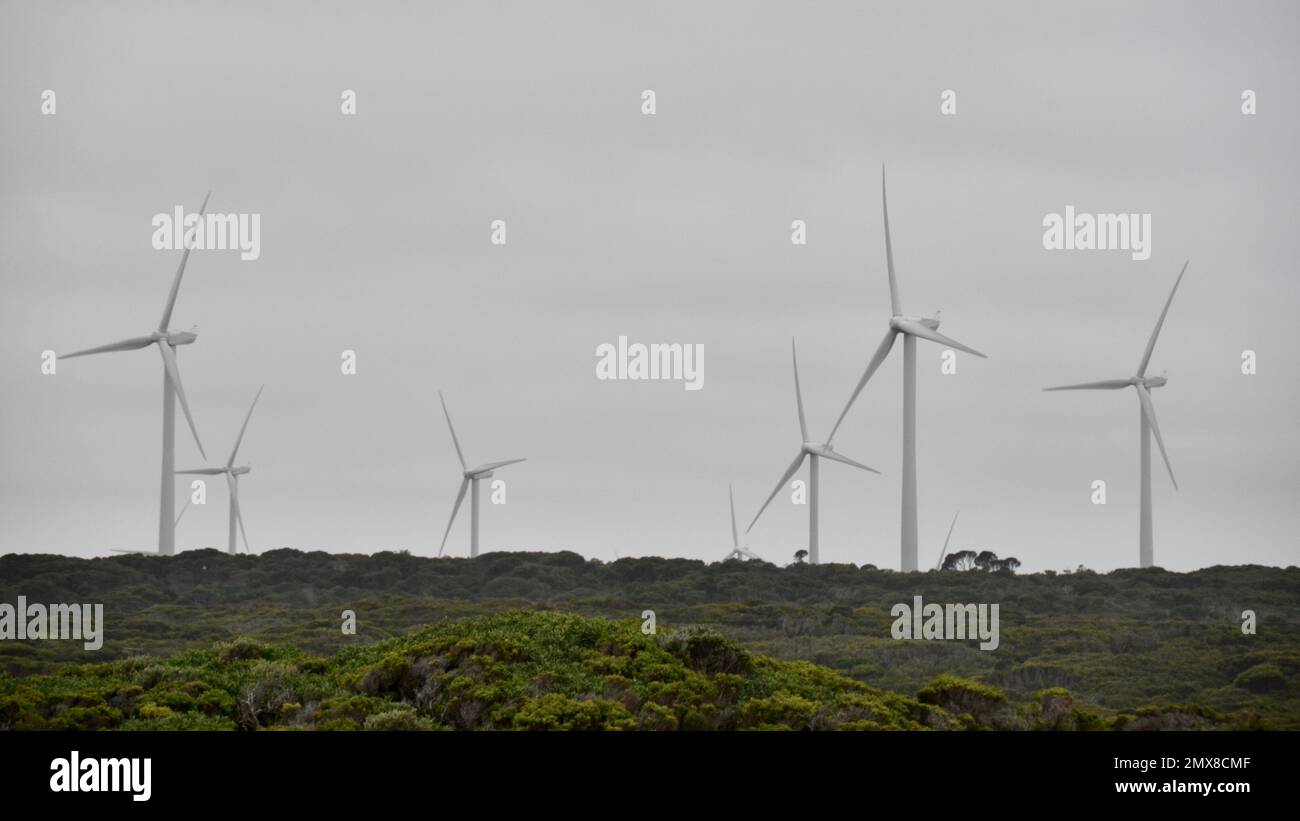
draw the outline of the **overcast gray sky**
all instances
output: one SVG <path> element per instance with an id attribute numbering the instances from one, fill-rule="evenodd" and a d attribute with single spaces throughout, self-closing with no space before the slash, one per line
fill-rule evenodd
<path id="1" fill-rule="evenodd" d="M 0 3 L 0 550 L 87 554 L 156 546 L 161 363 L 149 350 L 61 362 L 56 376 L 41 375 L 41 350 L 65 352 L 149 332 L 157 323 L 180 252 L 152 250 L 150 218 L 213 192 L 210 211 L 262 214 L 262 257 L 245 263 L 234 250 L 194 252 L 172 324 L 200 335 L 178 358 L 207 452 L 223 462 L 257 385 L 267 386 L 240 453 L 254 467 L 240 490 L 253 547 L 436 553 L 460 476 L 436 395 L 442 388 L 471 462 L 528 457 L 507 470 L 508 505 L 483 505 L 483 548 L 720 558 L 730 547 L 726 483 L 734 481 L 742 530 L 799 445 L 788 352 L 797 335 L 811 434 L 824 438 L 884 330 L 889 312 L 879 194 L 880 164 L 889 165 L 891 221 L 904 310 L 943 318 L 942 331 L 990 355 L 942 376 L 939 345 L 919 343 L 920 564 L 933 563 L 954 510 L 962 510 L 952 545 L 1018 556 L 1028 570 L 1137 564 L 1138 404 L 1133 392 L 1042 394 L 1042 386 L 1130 376 L 1181 264 L 1192 260 L 1150 365 L 1170 381 L 1153 396 L 1181 492 L 1154 463 L 1155 562 L 1169 568 L 1296 561 L 1300 478 L 1296 335 L 1300 13 L 1294 3 L 1043 4 L 655 4 Z M 901 345 L 857 402 L 835 445 L 884 476 L 823 464 L 822 560 L 897 567 L 901 454 Z M 595 347 L 618 338 L 705 345 L 705 389 L 687 393 L 678 382 L 597 381 Z M 1154 253 L 1043 250 L 1043 217 L 1070 204 L 1082 212 L 1150 212 Z M 753 550 L 781 562 L 806 541 L 807 515 L 785 493 L 750 534 Z M 189 510 L 177 531 L 177 547 L 225 546 L 226 491 L 212 484 L 206 508 Z M 201 461 L 178 416 L 177 467 Z M 468 553 L 468 518 L 462 510 L 447 551 Z M 507 220 L 508 245 L 490 244 L 491 220 Z M 357 91 L 357 116 L 340 115 L 341 90 Z M 1108 481 L 1108 505 L 1090 504 L 1092 480 Z M 942 90 L 957 91 L 957 116 L 939 114 Z M 790 245 L 793 219 L 808 222 L 808 245 Z M 358 375 L 340 374 L 342 350 L 358 352 Z M 1241 375 L 1242 350 L 1258 352 L 1258 375 Z M 1241 114 L 1242 89 L 1258 93 L 1258 114 Z M 40 114 L 42 90 L 57 92 L 57 115 Z M 642 90 L 657 92 L 657 114 L 641 115 Z"/>

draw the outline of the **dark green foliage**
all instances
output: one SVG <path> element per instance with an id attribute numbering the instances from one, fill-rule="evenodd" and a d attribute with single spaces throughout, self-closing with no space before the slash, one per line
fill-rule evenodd
<path id="1" fill-rule="evenodd" d="M 806 662 L 783 662 L 754 655 L 718 635 L 693 629 L 666 638 L 643 635 L 636 620 L 617 622 L 559 612 L 517 611 L 424 627 L 404 637 L 343 650 L 323 661 L 291 648 L 264 646 L 254 653 L 231 653 L 231 646 L 249 647 L 248 641 L 191 651 L 166 660 L 132 659 L 93 665 L 71 665 L 50 676 L 0 677 L 0 717 L 7 727 L 21 729 L 240 729 L 421 730 L 442 729 L 591 730 L 788 728 L 792 729 L 879 728 L 920 729 L 924 726 L 956 726 L 912 699 L 885 693 Z M 138 684 L 142 670 L 148 673 L 146 685 Z"/>
<path id="2" fill-rule="evenodd" d="M 976 570 L 985 572 L 1006 573 L 1014 573 L 1021 565 L 1020 561 L 1012 556 L 1000 560 L 997 555 L 991 551 L 982 551 L 978 553 L 970 550 L 952 552 L 945 556 L 941 569 L 945 571 L 971 571 Z"/>
<path id="3" fill-rule="evenodd" d="M 1253 666 L 1239 674 L 1234 680 L 1234 686 L 1256 693 L 1267 693 L 1279 691 L 1285 689 L 1287 685 L 1287 680 L 1283 672 L 1276 664 L 1266 663 Z"/>
<path id="4" fill-rule="evenodd" d="M 440 727 L 507 725 L 528 702 L 552 692 L 581 693 L 620 704 L 641 728 L 735 727 L 749 718 L 771 726 L 929 726 L 940 705 L 913 701 L 907 710 L 843 699 L 808 718 L 778 687 L 762 694 L 752 690 L 761 657 L 814 662 L 887 695 L 917 693 L 943 673 L 998 688 L 1026 727 L 1084 729 L 1115 721 L 1173 725 L 1208 720 L 1197 713 L 1139 714 L 1143 707 L 1197 704 L 1234 725 L 1300 729 L 1300 568 L 1216 567 L 1182 575 L 1158 569 L 1016 575 L 1004 572 L 906 574 L 842 565 L 776 567 L 762 562 L 706 563 L 653 557 L 604 563 L 568 553 L 492 553 L 473 559 L 430 559 L 392 551 L 368 556 L 280 550 L 246 557 L 202 549 L 171 557 L 129 556 L 89 560 L 43 555 L 0 556 L 0 601 L 103 601 L 108 628 L 103 651 L 88 654 L 78 642 L 0 642 L 0 728 L 44 727 L 64 709 L 81 709 L 61 721 L 89 725 L 113 721 L 116 710 L 125 728 L 218 722 L 221 726 L 361 729 L 383 707 L 407 702 Z M 641 653 L 635 631 L 606 637 L 611 647 L 589 645 L 583 629 L 562 638 L 593 650 L 576 666 L 549 667 L 537 644 L 503 638 L 415 655 L 389 649 L 365 666 L 339 671 L 336 654 L 374 648 L 385 639 L 416 635 L 422 625 L 523 609 L 545 609 L 613 619 L 637 618 L 646 607 L 656 610 L 660 631 L 656 654 Z M 1001 610 L 1001 646 L 994 652 L 979 651 L 975 642 L 893 641 L 888 608 L 915 595 L 929 602 L 998 602 Z M 56 674 L 74 692 L 98 697 L 67 706 L 14 695 L 40 674 Z M 531 665 L 535 673 L 516 701 L 501 702 L 502 671 Z M 108 659 L 120 665 L 112 682 L 81 681 L 69 667 Z M 1239 615 L 1247 608 L 1259 614 L 1257 636 L 1242 635 Z M 360 635 L 341 635 L 340 611 L 357 611 Z M 524 720 L 555 715 L 553 700 L 528 707 Z M 337 709 L 337 700 L 378 698 L 368 709 Z M 1039 693 L 1057 688 L 1071 692 L 1069 708 Z M 700 674 L 720 689 L 707 698 L 692 684 Z M 735 705 L 755 699 L 747 716 Z"/>

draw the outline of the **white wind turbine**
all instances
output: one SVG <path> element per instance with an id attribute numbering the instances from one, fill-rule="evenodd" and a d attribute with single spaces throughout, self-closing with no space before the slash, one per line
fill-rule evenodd
<path id="1" fill-rule="evenodd" d="M 762 560 L 759 556 L 750 550 L 747 545 L 741 545 L 739 539 L 736 521 L 734 501 L 734 492 L 730 484 L 729 491 L 731 522 L 731 526 L 733 534 L 733 548 L 724 559 L 724 561 L 735 559 L 741 560 L 745 559 L 758 560 Z"/>
<path id="2" fill-rule="evenodd" d="M 262 392 L 263 385 L 258 391 L 250 407 L 225 466 L 214 468 L 202 468 L 178 471 L 177 474 L 198 475 L 224 475 L 230 492 L 229 514 L 228 551 L 232 556 L 237 552 L 236 535 L 236 523 L 243 538 L 246 552 L 251 552 L 244 527 L 238 493 L 238 477 L 251 472 L 251 466 L 234 466 L 236 456 L 256 404 Z"/>
<path id="3" fill-rule="evenodd" d="M 158 327 L 150 334 L 60 356 L 56 359 L 66 359 L 95 354 L 139 349 L 156 345 L 163 361 L 163 417 L 161 483 L 158 554 L 169 555 L 175 553 L 174 462 L 174 434 L 175 400 L 178 396 L 187 422 L 201 454 L 206 458 L 182 386 L 176 358 L 175 347 L 192 343 L 198 338 L 194 332 L 170 332 L 169 327 L 183 274 L 193 246 L 189 236 Z M 207 193 L 199 212 L 200 222 L 211 192 Z"/>
<path id="4" fill-rule="evenodd" d="M 797 406 L 802 439 L 799 453 L 783 475 L 748 527 L 746 532 L 749 532 L 770 503 L 802 465 L 805 458 L 809 459 L 809 490 L 808 495 L 809 517 L 809 561 L 817 565 L 819 557 L 819 458 L 825 458 L 878 474 L 876 470 L 835 452 L 831 443 L 834 433 L 823 443 L 815 443 L 809 439 L 799 381 L 795 343 L 792 338 L 792 350 Z"/>
<path id="5" fill-rule="evenodd" d="M 904 349 L 902 503 L 900 549 L 900 569 L 904 572 L 916 571 L 918 567 L 916 437 L 916 338 L 925 339 L 986 359 L 984 354 L 937 332 L 938 318 L 911 317 L 902 313 L 892 253 L 885 185 L 885 173 L 882 165 L 882 201 L 887 262 L 892 314 L 886 334 L 867 366 L 831 432 L 833 436 L 870 378 L 885 360 L 898 336 L 903 335 Z"/>
<path id="6" fill-rule="evenodd" d="M 471 536 L 470 557 L 476 557 L 479 552 L 479 480 L 492 478 L 494 470 L 509 465 L 526 461 L 522 458 L 489 463 L 471 469 L 467 465 L 443 398 L 440 391 L 439 395 L 456 451 L 463 468 L 462 480 L 439 552 L 441 556 L 458 511 L 465 497 L 467 487 L 472 488 L 471 499 Z"/>
<path id="7" fill-rule="evenodd" d="M 1140 408 L 1140 545 L 1139 555 L 1140 567 L 1153 567 L 1153 548 L 1150 455 L 1150 433 L 1154 435 L 1175 490 L 1179 489 L 1158 426 L 1149 389 L 1161 387 L 1168 383 L 1164 376 L 1147 377 L 1146 373 L 1157 339 L 1177 289 L 1189 263 L 1185 262 L 1151 334 L 1135 376 L 1125 379 L 1117 379 L 1043 389 L 1049 391 L 1072 390 L 1115 390 L 1133 386 L 1136 390 Z"/>

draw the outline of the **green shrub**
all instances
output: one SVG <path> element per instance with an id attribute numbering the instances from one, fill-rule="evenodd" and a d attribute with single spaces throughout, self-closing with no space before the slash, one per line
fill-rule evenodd
<path id="1" fill-rule="evenodd" d="M 637 721 L 621 703 L 600 699 L 577 700 L 561 693 L 548 693 L 536 698 L 528 699 L 519 709 L 514 717 L 513 726 L 521 730 L 572 730 L 583 731 L 636 729 Z"/>
<path id="2" fill-rule="evenodd" d="M 413 731 L 437 729 L 436 723 L 427 718 L 418 716 L 415 710 L 407 704 L 395 704 L 388 710 L 370 715 L 364 720 L 364 729 L 370 731 Z"/>
<path id="3" fill-rule="evenodd" d="M 1287 685 L 1287 680 L 1285 675 L 1278 665 L 1271 663 L 1261 663 L 1249 668 L 1238 675 L 1234 680 L 1234 686 L 1256 693 L 1269 693 L 1284 690 Z"/>

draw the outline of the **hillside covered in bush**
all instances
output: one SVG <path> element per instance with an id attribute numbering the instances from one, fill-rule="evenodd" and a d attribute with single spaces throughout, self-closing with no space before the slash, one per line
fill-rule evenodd
<path id="1" fill-rule="evenodd" d="M 163 660 L 141 657 L 101 664 L 68 666 L 51 675 L 0 679 L 0 730 L 196 730 L 477 730 L 831 730 L 1208 728 L 1232 726 L 1238 722 L 1199 708 L 1152 709 L 1106 721 L 1076 708 L 1065 690 L 1045 691 L 1029 704 L 1017 706 L 993 688 L 949 676 L 940 677 L 913 698 L 875 689 L 808 662 L 782 661 L 758 655 L 710 631 L 690 628 L 646 636 L 636 620 L 614 622 L 567 613 L 517 611 L 423 628 L 401 638 L 339 651 L 332 659 L 243 639 Z"/>
<path id="2" fill-rule="evenodd" d="M 276 662 L 284 652 L 342 663 L 348 653 L 370 652 L 387 639 L 413 640 L 432 624 L 523 610 L 565 612 L 621 622 L 653 609 L 661 634 L 692 627 L 725 637 L 757 658 L 812 662 L 868 688 L 916 700 L 947 675 L 1000 692 L 1018 717 L 1052 691 L 1051 704 L 1110 723 L 1145 710 L 1186 706 L 1234 725 L 1300 729 L 1300 568 L 1219 567 L 1183 574 L 1154 569 L 1027 575 L 949 572 L 908 574 L 842 565 L 776 567 L 762 562 L 707 563 L 680 559 L 642 558 L 603 563 L 568 553 L 489 553 L 474 559 L 432 559 L 391 552 L 365 556 L 277 550 L 251 557 L 201 549 L 172 557 L 130 556 L 88 560 L 44 555 L 0 556 L 0 601 L 99 602 L 105 604 L 106 637 L 102 651 L 86 652 L 78 642 L 0 642 L 0 678 L 8 689 L 73 665 L 112 660 L 135 665 L 143 655 L 172 662 L 241 640 L 295 648 L 239 663 Z M 896 641 L 890 637 L 890 608 L 919 594 L 928 602 L 988 602 L 1000 605 L 1001 643 L 995 652 L 980 651 L 974 641 Z M 357 635 L 344 635 L 339 628 L 343 609 L 356 612 Z M 1242 634 L 1242 612 L 1256 614 L 1256 634 Z"/>

